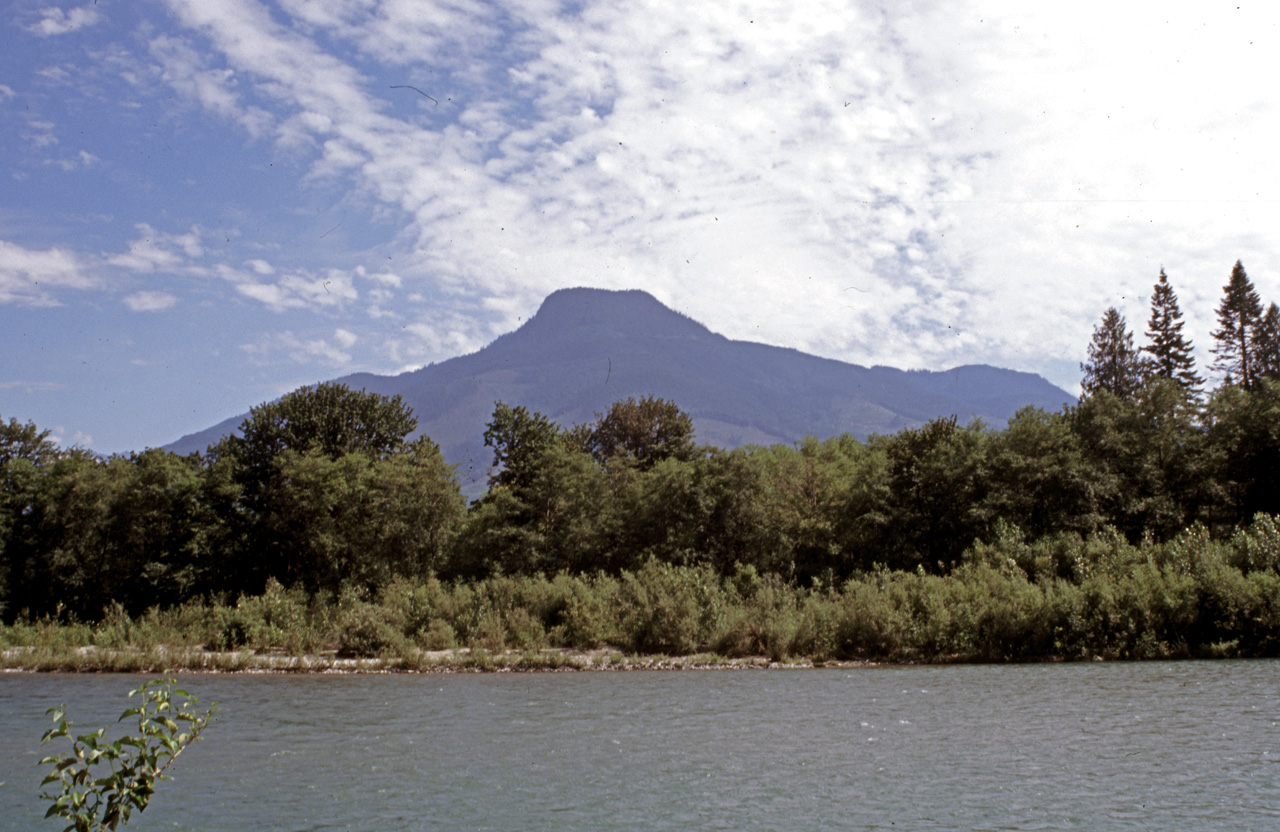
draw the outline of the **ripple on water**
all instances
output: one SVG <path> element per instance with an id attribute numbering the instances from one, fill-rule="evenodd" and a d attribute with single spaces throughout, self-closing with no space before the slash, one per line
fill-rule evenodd
<path id="1" fill-rule="evenodd" d="M 217 722 L 135 826 L 181 830 L 460 829 L 533 830 L 818 829 L 1144 829 L 1267 830 L 1279 828 L 1280 666 L 1273 662 L 995 666 L 733 673 L 706 672 L 425 677 L 195 677 L 186 686 L 223 706 Z M 19 676 L 0 678 L 0 831 L 39 828 L 37 745 L 47 705 L 65 700 L 83 727 L 120 712 L 122 696 L 136 680 L 118 677 Z"/>

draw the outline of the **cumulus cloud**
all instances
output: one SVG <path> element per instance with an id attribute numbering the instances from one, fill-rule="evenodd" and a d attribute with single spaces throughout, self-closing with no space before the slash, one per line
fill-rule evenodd
<path id="1" fill-rule="evenodd" d="M 87 289 L 96 287 L 98 282 L 75 254 L 61 249 L 34 250 L 0 239 L 0 304 L 13 304 L 29 306 L 51 306 L 60 305 L 54 294 L 57 289 Z"/>
<path id="2" fill-rule="evenodd" d="M 29 120 L 25 129 L 21 131 L 22 137 L 32 143 L 35 147 L 40 148 L 58 144 L 58 140 L 54 133 L 54 125 L 51 121 L 37 120 Z"/>
<path id="3" fill-rule="evenodd" d="M 356 300 L 359 295 L 348 272 L 331 268 L 321 275 L 298 271 L 286 273 L 273 283 L 259 282 L 258 277 L 274 275 L 275 271 L 266 261 L 252 260 L 250 264 L 253 274 L 221 264 L 215 268 L 218 275 L 234 285 L 236 291 L 248 298 L 259 301 L 273 311 L 279 312 L 289 309 L 315 309 L 339 307 L 346 302 Z"/>
<path id="4" fill-rule="evenodd" d="M 89 448 L 93 446 L 93 436 L 78 430 L 69 430 L 61 424 L 51 429 L 48 438 L 53 444 L 66 448 Z"/>
<path id="5" fill-rule="evenodd" d="M 140 223 L 135 226 L 139 236 L 131 242 L 126 252 L 105 256 L 105 263 L 139 273 L 188 270 L 192 266 L 191 261 L 201 257 L 204 253 L 202 233 L 198 227 L 193 226 L 187 233 L 179 234 L 160 232 L 147 223 Z"/>
<path id="6" fill-rule="evenodd" d="M 171 293 L 160 291 L 140 291 L 124 298 L 125 305 L 135 312 L 152 312 L 165 310 L 176 304 L 178 298 Z"/>
<path id="7" fill-rule="evenodd" d="M 41 10 L 41 19 L 26 28 L 39 36 L 45 37 L 65 34 L 97 23 L 100 18 L 97 10 L 91 4 L 66 11 L 57 7 L 48 7 Z"/>

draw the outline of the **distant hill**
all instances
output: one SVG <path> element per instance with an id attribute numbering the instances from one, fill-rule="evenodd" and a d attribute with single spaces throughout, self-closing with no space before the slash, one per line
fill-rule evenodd
<path id="1" fill-rule="evenodd" d="M 860 438 L 917 426 L 935 417 L 957 415 L 962 423 L 976 416 L 998 427 L 1026 404 L 1057 412 L 1075 397 L 1034 374 L 974 364 L 943 371 L 906 371 L 880 366 L 869 368 L 758 343 L 731 340 L 666 307 L 646 292 L 575 288 L 548 295 L 535 317 L 477 352 L 392 377 L 361 373 L 335 379 L 355 389 L 402 397 L 418 416 L 419 430 L 437 442 L 472 494 L 485 479 L 492 456 L 481 439 L 496 399 L 540 411 L 563 425 L 586 421 L 619 399 L 653 395 L 673 401 L 693 417 L 698 441 L 729 448 L 750 444 L 792 443 L 809 434 L 822 438 L 847 432 Z M 200 450 L 239 427 L 244 414 L 172 443 L 166 448 L 183 453 Z"/>

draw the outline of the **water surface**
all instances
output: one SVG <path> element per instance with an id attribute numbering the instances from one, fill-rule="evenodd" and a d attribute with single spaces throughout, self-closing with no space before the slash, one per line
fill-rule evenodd
<path id="1" fill-rule="evenodd" d="M 151 806 L 127 826 L 137 830 L 765 830 L 1125 830 L 1276 830 L 1280 822 L 1280 663 L 1266 661 L 793 670 L 410 676 L 184 676 L 191 692 L 222 703 L 216 724 L 173 767 L 178 780 L 163 784 Z M 0 675 L 0 830 L 61 829 L 37 798 L 44 708 L 64 701 L 81 728 L 106 724 L 127 706 L 124 695 L 142 677 Z"/>

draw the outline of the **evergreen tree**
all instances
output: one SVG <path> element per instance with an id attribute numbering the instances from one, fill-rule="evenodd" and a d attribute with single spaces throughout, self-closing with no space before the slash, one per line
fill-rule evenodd
<path id="1" fill-rule="evenodd" d="M 1280 310 L 1275 303 L 1271 303 L 1262 319 L 1257 332 L 1257 355 L 1258 377 L 1280 380 Z"/>
<path id="2" fill-rule="evenodd" d="M 1224 288 L 1224 296 L 1217 312 L 1220 328 L 1212 334 L 1217 343 L 1212 349 L 1216 357 L 1213 368 L 1226 373 L 1226 384 L 1237 384 L 1246 390 L 1254 389 L 1258 374 L 1257 341 L 1263 316 L 1260 298 L 1239 259 L 1233 268 L 1229 282 Z"/>
<path id="3" fill-rule="evenodd" d="M 1149 367 L 1154 375 L 1175 381 L 1186 391 L 1193 395 L 1197 394 L 1203 381 L 1195 372 L 1192 345 L 1182 334 L 1183 320 L 1176 296 L 1162 267 L 1153 292 L 1151 303 L 1152 311 L 1146 334 L 1150 344 L 1139 350 L 1150 354 Z"/>
<path id="4" fill-rule="evenodd" d="M 1100 324 L 1095 328 L 1088 352 L 1088 362 L 1080 365 L 1084 374 L 1082 385 L 1085 395 L 1091 395 L 1104 388 L 1122 400 L 1131 401 L 1143 385 L 1147 371 L 1147 364 L 1133 344 L 1132 333 L 1128 330 L 1124 317 L 1114 307 L 1107 310 Z"/>

